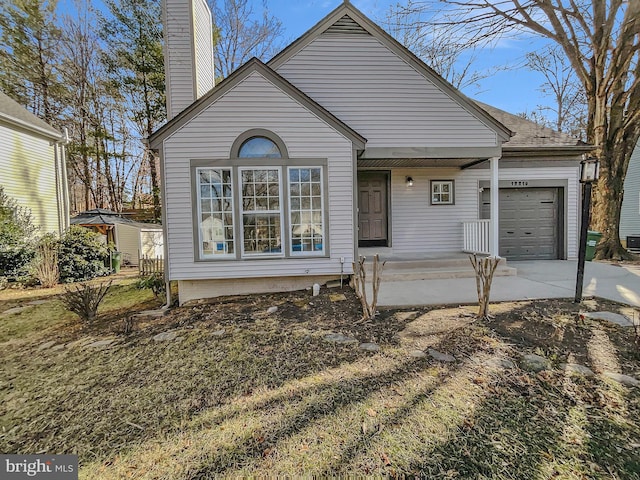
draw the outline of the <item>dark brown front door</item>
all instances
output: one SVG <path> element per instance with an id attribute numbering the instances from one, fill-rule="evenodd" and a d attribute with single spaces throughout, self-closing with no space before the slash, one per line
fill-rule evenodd
<path id="1" fill-rule="evenodd" d="M 359 241 L 358 243 L 360 247 L 382 246 L 387 246 L 387 174 L 384 172 L 358 172 L 358 202 L 359 214 L 358 223 Z"/>

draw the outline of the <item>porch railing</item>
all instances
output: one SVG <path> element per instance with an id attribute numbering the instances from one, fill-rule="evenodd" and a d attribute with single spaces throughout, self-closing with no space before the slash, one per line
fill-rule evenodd
<path id="1" fill-rule="evenodd" d="M 463 222 L 463 251 L 469 253 L 490 254 L 490 244 L 489 240 L 490 230 L 490 220 L 477 220 L 475 221 Z"/>

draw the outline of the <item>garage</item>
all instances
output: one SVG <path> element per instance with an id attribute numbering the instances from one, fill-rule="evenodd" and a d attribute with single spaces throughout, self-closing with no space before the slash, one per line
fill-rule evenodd
<path id="1" fill-rule="evenodd" d="M 546 260 L 563 258 L 562 209 L 564 202 L 562 198 L 563 189 L 556 187 L 542 187 L 538 188 L 500 188 L 499 195 L 499 255 L 510 260 Z M 486 188 L 482 191 L 482 218 L 490 218 L 490 190 Z"/>

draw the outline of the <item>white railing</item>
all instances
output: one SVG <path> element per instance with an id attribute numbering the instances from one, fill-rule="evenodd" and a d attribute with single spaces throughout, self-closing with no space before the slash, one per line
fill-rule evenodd
<path id="1" fill-rule="evenodd" d="M 489 239 L 490 231 L 490 220 L 477 220 L 475 221 L 463 222 L 463 251 L 469 253 L 490 254 L 490 243 Z"/>

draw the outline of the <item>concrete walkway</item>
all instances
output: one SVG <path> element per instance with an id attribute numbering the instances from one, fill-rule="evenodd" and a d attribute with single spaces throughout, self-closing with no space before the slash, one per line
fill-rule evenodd
<path id="1" fill-rule="evenodd" d="M 491 295 L 491 301 L 502 301 L 553 298 L 573 298 L 575 294 L 577 267 L 577 261 L 524 261 L 522 262 L 509 262 L 508 265 L 517 268 L 517 276 L 494 277 Z M 447 279 L 382 282 L 379 294 L 378 306 L 406 306 L 477 303 L 476 283 L 474 278 Z M 629 265 L 621 266 L 604 263 L 586 262 L 583 297 L 596 296 L 635 306 L 640 306 L 640 265 Z"/>

